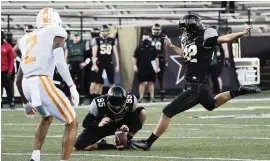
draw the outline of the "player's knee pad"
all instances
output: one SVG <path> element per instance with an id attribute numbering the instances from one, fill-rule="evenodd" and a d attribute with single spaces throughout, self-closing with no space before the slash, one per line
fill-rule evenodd
<path id="1" fill-rule="evenodd" d="M 82 150 L 86 148 L 85 143 L 84 145 L 84 140 L 80 139 L 77 139 L 74 145 L 74 148 L 77 150 Z"/>
<path id="2" fill-rule="evenodd" d="M 129 127 L 130 131 L 131 132 L 135 133 L 142 129 L 142 125 L 143 127 L 142 122 L 138 121 L 131 126 L 133 127 Z"/>
<path id="3" fill-rule="evenodd" d="M 177 112 L 173 110 L 174 108 L 169 104 L 167 105 L 166 105 L 162 111 L 164 115 L 170 118 L 171 118 L 178 113 L 179 112 Z"/>
<path id="4" fill-rule="evenodd" d="M 212 106 L 205 106 L 204 108 L 208 110 L 208 111 L 212 111 L 216 108 L 215 105 L 210 105 Z"/>

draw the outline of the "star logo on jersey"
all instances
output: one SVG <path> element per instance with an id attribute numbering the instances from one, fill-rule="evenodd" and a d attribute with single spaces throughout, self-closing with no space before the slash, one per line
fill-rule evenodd
<path id="1" fill-rule="evenodd" d="M 103 43 L 103 41 L 100 41 L 100 43 Z"/>
<path id="2" fill-rule="evenodd" d="M 179 66 L 179 67 L 177 75 L 176 84 L 177 86 L 184 78 L 184 76 L 181 77 L 182 64 L 180 62 L 180 58 L 183 58 L 181 56 L 177 55 L 173 55 L 169 57 Z"/>

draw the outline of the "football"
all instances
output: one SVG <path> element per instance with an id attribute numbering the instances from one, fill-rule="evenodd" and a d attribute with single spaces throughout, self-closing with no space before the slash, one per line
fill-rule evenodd
<path id="1" fill-rule="evenodd" d="M 125 130 L 118 129 L 115 133 L 115 140 L 114 138 L 115 145 L 118 150 L 124 150 L 127 145 L 127 132 L 123 131 Z"/>

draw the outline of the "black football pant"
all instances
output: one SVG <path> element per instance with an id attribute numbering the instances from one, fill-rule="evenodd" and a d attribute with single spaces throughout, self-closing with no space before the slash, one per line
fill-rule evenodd
<path id="1" fill-rule="evenodd" d="M 163 109 L 163 114 L 168 117 L 170 118 L 177 114 L 187 110 L 198 104 L 200 104 L 206 109 L 210 111 L 213 111 L 211 110 L 215 109 L 215 100 L 211 95 L 209 91 L 209 86 L 208 84 L 189 82 L 187 82 L 186 85 L 186 90 L 180 94 L 169 104 Z"/>
<path id="2" fill-rule="evenodd" d="M 115 73 L 115 69 L 113 61 L 97 61 L 97 65 L 99 70 L 98 69 L 96 81 L 95 82 L 99 84 L 103 84 L 104 82 L 102 75 L 103 74 L 103 70 L 105 70 L 107 75 L 107 78 L 110 84 L 114 84 L 115 83 L 114 79 Z"/>
<path id="3" fill-rule="evenodd" d="M 14 102 L 14 74 L 12 74 L 11 78 L 8 78 L 7 74 L 9 73 L 6 71 L 2 71 L 1 74 L 1 98 L 3 95 L 3 88 L 5 88 L 7 96 L 8 102 L 10 104 Z"/>
<path id="4" fill-rule="evenodd" d="M 118 128 L 119 128 L 123 125 L 127 125 L 129 128 L 130 132 L 134 132 L 135 133 L 141 129 L 142 128 L 142 124 L 139 117 L 139 114 L 143 108 L 144 107 L 140 107 L 136 109 L 136 112 L 133 112 L 126 116 L 121 121 L 113 123 L 108 124 L 103 127 L 93 126 L 94 127 L 85 128 L 82 132 L 77 138 L 74 146 L 75 148 L 81 150 L 86 148 L 87 146 L 92 145 L 96 143 L 100 140 L 107 136 L 114 135 Z"/>

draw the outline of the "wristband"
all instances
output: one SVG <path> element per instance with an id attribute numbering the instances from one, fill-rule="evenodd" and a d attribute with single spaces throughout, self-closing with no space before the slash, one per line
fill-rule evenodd
<path id="1" fill-rule="evenodd" d="M 89 59 L 88 57 L 84 62 L 88 65 L 91 61 L 90 57 Z"/>

